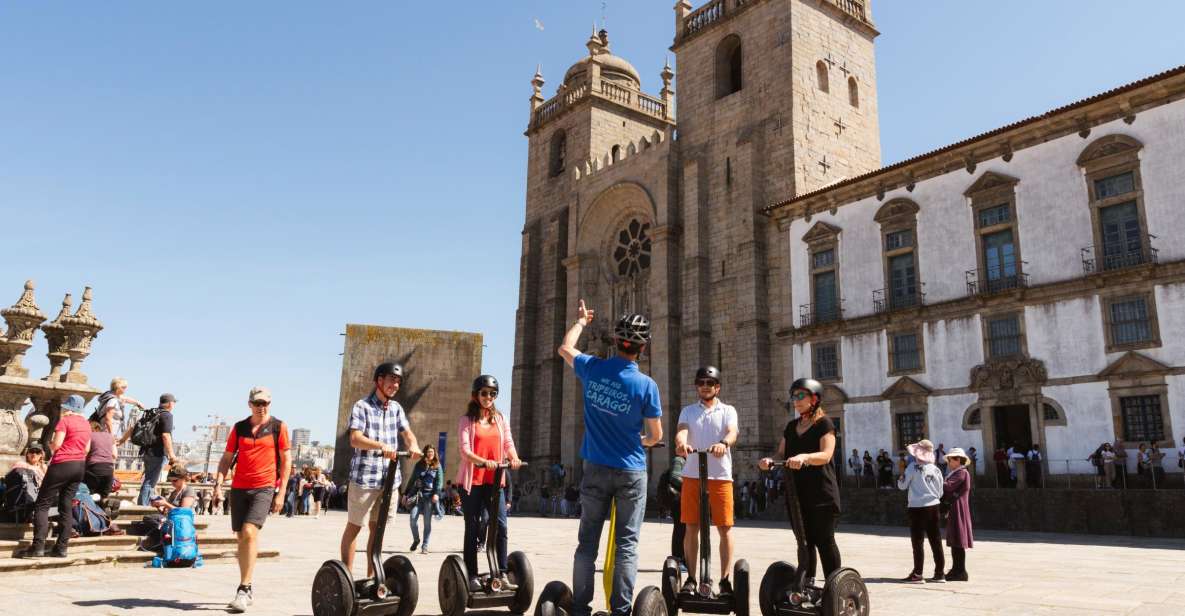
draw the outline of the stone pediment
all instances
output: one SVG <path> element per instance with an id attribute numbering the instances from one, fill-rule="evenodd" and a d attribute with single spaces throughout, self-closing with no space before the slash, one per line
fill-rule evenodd
<path id="1" fill-rule="evenodd" d="M 1165 375 L 1169 370 L 1169 366 L 1146 356 L 1130 350 L 1099 373 L 1099 377 L 1105 379 L 1154 375 Z"/>
<path id="2" fill-rule="evenodd" d="M 832 241 L 836 239 L 841 231 L 839 227 L 820 221 L 804 234 L 803 241 L 809 244 L 814 244 L 819 242 Z"/>
<path id="3" fill-rule="evenodd" d="M 1015 391 L 1027 387 L 1039 387 L 1047 381 L 1048 377 L 1047 371 L 1042 360 L 1028 358 L 993 361 L 973 367 L 970 372 L 970 385 L 973 390 Z"/>
<path id="4" fill-rule="evenodd" d="M 965 191 L 964 195 L 968 197 L 975 194 L 995 189 L 1013 186 L 1019 182 L 1017 178 L 995 172 L 987 171 Z"/>
<path id="5" fill-rule="evenodd" d="M 844 404 L 850 399 L 844 390 L 832 384 L 828 384 L 824 386 L 824 391 L 822 397 L 822 403 L 825 408 Z"/>
<path id="6" fill-rule="evenodd" d="M 874 220 L 879 223 L 884 223 L 887 221 L 913 217 L 917 214 L 920 209 L 918 205 L 912 200 L 903 198 L 895 198 L 881 206 L 875 215 Z"/>
<path id="7" fill-rule="evenodd" d="M 882 399 L 890 399 L 908 397 L 925 397 L 929 396 L 932 390 L 924 385 L 908 376 L 903 376 L 895 382 L 881 394 Z"/>
<path id="8" fill-rule="evenodd" d="M 1121 153 L 1136 152 L 1142 148 L 1142 144 L 1134 138 L 1120 134 L 1114 134 L 1097 139 L 1084 150 L 1077 160 L 1078 166 L 1085 166 L 1093 161 Z"/>

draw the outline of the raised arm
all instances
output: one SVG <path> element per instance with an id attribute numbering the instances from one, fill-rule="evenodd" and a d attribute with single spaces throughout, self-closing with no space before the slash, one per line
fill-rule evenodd
<path id="1" fill-rule="evenodd" d="M 576 321 L 569 329 L 566 333 L 557 352 L 565 361 L 569 367 L 573 366 L 576 357 L 583 353 L 576 346 L 584 329 L 591 321 L 594 317 L 594 311 L 587 309 L 584 300 L 580 299 L 578 309 L 578 317 Z"/>

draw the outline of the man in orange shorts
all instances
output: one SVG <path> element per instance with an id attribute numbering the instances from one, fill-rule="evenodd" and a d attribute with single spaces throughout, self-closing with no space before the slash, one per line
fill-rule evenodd
<path id="1" fill-rule="evenodd" d="M 700 519 L 700 482 L 706 478 L 710 519 L 718 530 L 721 574 L 719 585 L 719 594 L 731 594 L 732 590 L 729 574 L 731 570 L 733 546 L 730 531 L 734 523 L 734 516 L 731 449 L 738 439 L 738 422 L 736 409 L 718 399 L 721 375 L 720 370 L 710 365 L 697 370 L 695 384 L 699 401 L 682 409 L 679 417 L 675 439 L 676 453 L 687 457 L 681 494 L 681 518 L 686 527 L 684 550 L 688 576 L 683 588 L 683 592 L 695 592 Z M 700 469 L 698 456 L 688 454 L 703 450 L 709 453 L 707 469 Z"/>

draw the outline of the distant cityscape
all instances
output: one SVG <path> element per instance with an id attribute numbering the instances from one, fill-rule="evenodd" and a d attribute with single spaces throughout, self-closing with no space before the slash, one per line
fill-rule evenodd
<path id="1" fill-rule="evenodd" d="M 232 426 L 216 416 L 211 416 L 211 424 L 192 426 L 196 436 L 191 440 L 174 442 L 174 453 L 183 460 L 190 473 L 215 473 Z M 293 461 L 298 468 L 306 465 L 328 471 L 332 470 L 335 449 L 332 444 L 324 445 L 311 439 L 312 433 L 309 428 L 292 428 L 290 434 L 294 456 Z M 128 442 L 118 448 L 117 469 L 143 470 L 143 463 L 138 447 Z M 125 429 L 139 419 L 142 411 L 135 408 L 125 420 Z"/>

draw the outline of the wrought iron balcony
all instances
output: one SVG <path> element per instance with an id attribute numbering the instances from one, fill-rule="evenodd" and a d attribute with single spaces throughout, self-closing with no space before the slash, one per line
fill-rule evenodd
<path id="1" fill-rule="evenodd" d="M 837 302 L 823 305 L 815 304 L 800 304 L 799 328 L 839 321 L 843 319 L 843 299 Z"/>
<path id="2" fill-rule="evenodd" d="M 1004 268 L 994 267 L 981 270 L 970 270 L 965 273 L 968 296 L 987 295 L 1027 288 L 1029 284 L 1029 275 L 1023 272 L 1023 265 L 1027 265 L 1026 261 Z"/>
<path id="3" fill-rule="evenodd" d="M 1081 249 L 1083 270 L 1085 275 L 1089 275 L 1109 271 L 1141 266 L 1158 262 L 1158 250 L 1151 246 L 1149 241 L 1149 245 L 1146 249 L 1142 247 L 1136 249 L 1107 254 L 1106 251 L 1097 251 L 1093 245 Z M 1101 257 L 1095 255 L 1099 252 L 1103 253 Z M 1156 238 L 1150 235 L 1148 240 Z"/>
<path id="4" fill-rule="evenodd" d="M 915 289 L 882 289 L 873 291 L 873 305 L 874 313 L 879 314 L 904 309 L 918 307 L 925 304 L 924 282 Z"/>

